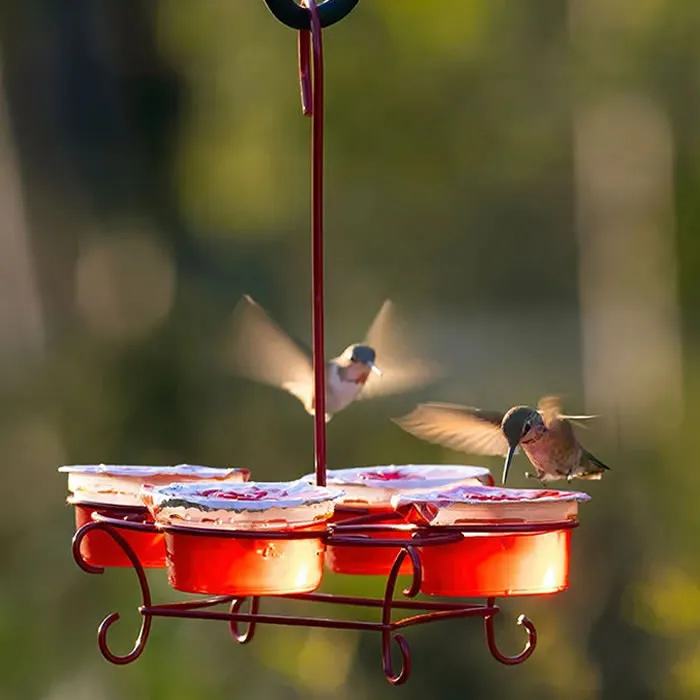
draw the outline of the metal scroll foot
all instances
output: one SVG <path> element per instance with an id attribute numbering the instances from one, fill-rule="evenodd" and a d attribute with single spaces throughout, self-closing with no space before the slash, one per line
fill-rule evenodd
<path id="1" fill-rule="evenodd" d="M 239 622 L 234 619 L 229 621 L 229 627 L 232 637 L 240 644 L 246 644 L 252 640 L 256 629 L 256 623 L 254 619 L 247 623 L 244 632 L 240 632 L 238 626 Z M 240 598 L 232 600 L 229 611 L 231 614 L 238 613 L 245 602 L 248 598 Z M 252 597 L 251 601 L 249 614 L 255 616 L 259 610 L 259 597 Z"/>
<path id="2" fill-rule="evenodd" d="M 514 656 L 505 656 L 499 649 L 495 641 L 494 624 L 494 615 L 485 616 L 485 629 L 487 644 L 492 655 L 496 660 L 505 665 L 517 665 L 529 659 L 536 647 L 537 639 L 537 632 L 533 623 L 523 614 L 518 617 L 517 624 L 525 628 L 527 635 L 527 640 L 525 645 L 521 652 Z M 495 606 L 495 598 L 489 598 L 486 604 L 490 607 Z"/>
<path id="3" fill-rule="evenodd" d="M 382 632 L 382 646 L 383 668 L 384 672 L 389 683 L 393 685 L 402 685 L 408 680 L 411 670 L 411 664 L 410 649 L 404 636 L 399 633 L 394 634 L 393 638 L 400 650 L 402 659 L 400 671 L 396 674 L 393 670 L 393 666 L 391 656 L 391 642 L 392 636 L 390 631 L 387 630 Z"/>
<path id="4" fill-rule="evenodd" d="M 141 591 L 142 607 L 151 608 L 151 596 L 146 574 L 137 556 L 129 544 L 119 532 L 112 526 L 99 522 L 92 522 L 83 526 L 75 533 L 72 543 L 72 551 L 74 559 L 80 568 L 89 573 L 102 574 L 105 569 L 90 564 L 83 558 L 80 548 L 82 541 L 89 532 L 98 529 L 110 536 L 123 551 L 128 558 L 136 573 Z M 99 626 L 98 631 L 98 645 L 103 657 L 115 665 L 123 665 L 133 662 L 142 654 L 150 632 L 152 620 L 150 615 L 142 613 L 142 621 L 138 636 L 132 650 L 124 655 L 119 655 L 112 652 L 107 639 L 108 629 L 121 618 L 118 612 L 113 612 L 106 616 Z"/>
<path id="5" fill-rule="evenodd" d="M 402 565 L 406 557 L 410 558 L 413 569 L 412 581 L 410 587 L 402 591 L 405 597 L 414 597 L 419 591 L 421 581 L 422 569 L 419 554 L 413 546 L 409 545 L 400 550 L 388 576 L 382 610 L 382 664 L 385 675 L 389 683 L 393 685 L 400 685 L 406 682 L 410 676 L 411 666 L 410 648 L 404 636 L 399 633 L 392 634 L 391 616 L 392 612 L 392 605 L 397 579 Z M 401 666 L 398 672 L 394 671 L 391 656 L 391 647 L 392 637 L 398 646 L 401 654 Z"/>

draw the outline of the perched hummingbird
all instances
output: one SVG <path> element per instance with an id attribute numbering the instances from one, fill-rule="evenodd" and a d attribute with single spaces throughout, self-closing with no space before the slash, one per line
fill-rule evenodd
<path id="1" fill-rule="evenodd" d="M 435 366 L 410 354 L 398 333 L 393 318 L 393 304 L 386 300 L 374 320 L 363 343 L 350 345 L 337 357 L 326 362 L 326 421 L 355 400 L 402 392 L 432 380 L 437 374 Z M 300 400 L 307 412 L 314 415 L 314 383 L 311 354 L 303 350 L 276 324 L 272 321 L 258 304 L 246 295 L 239 304 L 235 314 L 234 333 L 230 358 L 232 370 L 241 376 L 285 390 Z M 375 363 L 377 354 L 381 358 L 382 370 Z"/>
<path id="2" fill-rule="evenodd" d="M 572 422 L 591 419 L 597 416 L 570 416 L 562 414 L 559 397 L 550 396 L 541 398 L 536 409 L 526 406 L 516 406 L 503 413 L 443 403 L 421 403 L 409 414 L 394 421 L 406 431 L 422 439 L 460 451 L 486 455 L 506 456 L 502 479 L 505 485 L 512 457 L 520 445 L 535 468 L 535 474 L 525 473 L 526 478 L 536 478 L 542 483 L 562 479 L 570 481 L 574 478 L 597 480 L 610 468 L 581 446 L 573 431 Z"/>

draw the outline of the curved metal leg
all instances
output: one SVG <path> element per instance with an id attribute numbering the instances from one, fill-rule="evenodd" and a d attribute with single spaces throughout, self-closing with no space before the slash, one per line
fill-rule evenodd
<path id="1" fill-rule="evenodd" d="M 382 647 L 383 669 L 389 683 L 393 685 L 402 685 L 408 680 L 411 670 L 411 662 L 410 649 L 404 636 L 400 633 L 396 633 L 392 636 L 389 631 L 382 631 Z M 397 643 L 402 657 L 400 670 L 397 674 L 393 670 L 391 655 L 391 641 L 392 639 Z"/>
<path id="2" fill-rule="evenodd" d="M 529 659 L 536 647 L 537 641 L 537 632 L 533 623 L 523 614 L 518 617 L 517 624 L 523 626 L 527 633 L 527 640 L 525 645 L 521 652 L 514 656 L 505 656 L 499 649 L 495 641 L 494 624 L 494 615 L 489 615 L 484 619 L 487 644 L 492 655 L 496 660 L 505 665 L 517 665 Z M 486 604 L 490 607 L 495 606 L 495 598 L 489 598 Z"/>
<path id="3" fill-rule="evenodd" d="M 383 669 L 388 681 L 393 685 L 400 685 L 406 682 L 410 676 L 411 666 L 410 648 L 404 636 L 400 633 L 392 633 L 390 626 L 391 622 L 392 606 L 397 579 L 402 565 L 407 555 L 411 560 L 413 571 L 411 586 L 401 592 L 407 597 L 414 597 L 418 592 L 420 587 L 422 570 L 420 558 L 416 549 L 410 544 L 400 550 L 388 576 L 382 610 L 382 657 Z M 392 638 L 397 644 L 401 653 L 401 666 L 398 672 L 394 672 L 391 656 L 391 646 Z"/>
<path id="4" fill-rule="evenodd" d="M 254 620 L 247 623 L 245 630 L 242 634 L 239 630 L 237 620 L 230 620 L 229 627 L 232 637 L 240 644 L 246 644 L 252 640 L 256 629 L 256 623 Z M 245 602 L 248 598 L 241 598 L 232 600 L 229 610 L 230 613 L 238 613 Z M 252 597 L 250 607 L 250 615 L 256 615 L 259 610 L 259 597 Z"/>
<path id="5" fill-rule="evenodd" d="M 142 654 L 149 635 L 152 621 L 151 616 L 142 612 L 140 608 L 151 607 L 151 596 L 147 578 L 144 570 L 137 556 L 125 538 L 112 526 L 101 522 L 92 522 L 81 527 L 75 534 L 72 541 L 72 554 L 79 567 L 88 573 L 102 574 L 105 569 L 90 564 L 83 558 L 80 548 L 82 541 L 89 532 L 98 529 L 109 535 L 124 552 L 133 566 L 137 576 L 141 593 L 142 603 L 139 609 L 142 615 L 142 621 L 138 636 L 132 649 L 127 655 L 119 655 L 112 652 L 107 639 L 108 630 L 121 617 L 117 611 L 106 616 L 99 626 L 98 631 L 98 644 L 100 651 L 105 658 L 113 664 L 122 665 L 133 662 Z"/>

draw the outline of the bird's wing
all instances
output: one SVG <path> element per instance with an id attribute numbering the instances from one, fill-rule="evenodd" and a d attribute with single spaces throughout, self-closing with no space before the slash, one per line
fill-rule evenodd
<path id="1" fill-rule="evenodd" d="M 568 421 L 573 423 L 582 428 L 587 428 L 587 426 L 579 422 L 593 419 L 599 417 L 596 415 L 570 415 L 561 413 L 561 399 L 557 396 L 545 396 L 540 399 L 538 405 L 538 411 L 542 417 L 545 424 L 549 429 L 554 421 L 559 420 Z"/>
<path id="2" fill-rule="evenodd" d="M 247 378 L 285 390 L 295 396 L 308 408 L 311 404 L 313 389 L 313 379 L 311 359 L 277 324 L 273 322 L 256 302 L 246 295 L 239 303 L 234 313 L 230 344 L 230 349 L 227 353 L 227 364 L 233 372 Z"/>
<path id="3" fill-rule="evenodd" d="M 570 417 L 561 413 L 561 403 L 559 397 L 553 396 L 548 396 L 540 399 L 538 405 L 538 409 L 548 430 L 560 436 L 564 440 L 564 444 L 569 444 L 574 445 L 579 444 L 573 429 Z M 584 416 L 584 418 L 589 418 L 593 416 Z"/>
<path id="4" fill-rule="evenodd" d="M 432 402 L 420 404 L 409 414 L 393 421 L 406 431 L 421 439 L 448 447 L 457 451 L 483 455 L 504 456 L 508 453 L 508 442 L 501 429 L 503 413 L 488 411 L 453 404 Z"/>
<path id="5" fill-rule="evenodd" d="M 371 373 L 359 397 L 365 399 L 407 391 L 436 379 L 440 373 L 437 364 L 413 355 L 410 351 L 411 345 L 401 332 L 397 322 L 394 304 L 390 300 L 386 300 L 374 319 L 368 331 L 364 343 L 375 350 L 377 367 L 382 371 L 381 377 Z"/>

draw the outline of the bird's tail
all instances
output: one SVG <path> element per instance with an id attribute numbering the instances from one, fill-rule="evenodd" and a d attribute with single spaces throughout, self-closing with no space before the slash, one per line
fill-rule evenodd
<path id="1" fill-rule="evenodd" d="M 587 480 L 600 480 L 605 472 L 610 470 L 610 467 L 601 461 L 588 451 L 583 450 L 583 457 L 581 467 L 576 476 L 577 478 Z"/>

